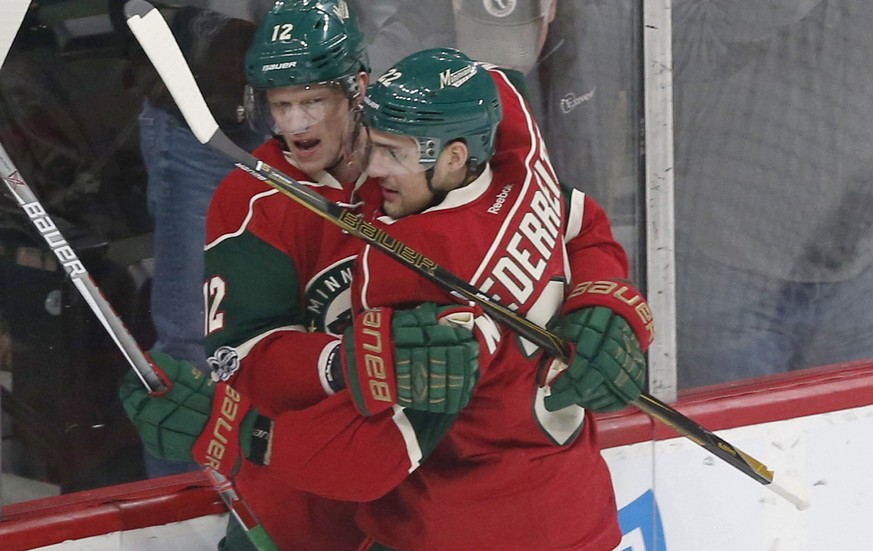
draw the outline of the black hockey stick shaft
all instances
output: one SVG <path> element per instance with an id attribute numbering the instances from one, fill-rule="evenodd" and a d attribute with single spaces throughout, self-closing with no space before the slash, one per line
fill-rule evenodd
<path id="1" fill-rule="evenodd" d="M 129 0 L 125 8 L 129 25 L 166 85 L 198 140 L 225 154 L 241 169 L 285 194 L 307 208 L 463 299 L 477 303 L 493 318 L 544 349 L 556 358 L 569 361 L 570 345 L 555 334 L 517 314 L 423 255 L 375 227 L 347 209 L 329 201 L 278 170 L 259 160 L 233 143 L 218 127 L 174 38 L 162 16 L 146 0 Z M 805 501 L 774 483 L 774 475 L 766 466 L 654 397 L 644 393 L 633 405 L 704 448 L 760 483 L 765 485 L 800 508 L 805 508 Z"/>
<path id="2" fill-rule="evenodd" d="M 69 243 L 65 240 L 58 227 L 44 208 L 11 160 L 4 146 L 0 142 L 0 176 L 13 198 L 28 217 L 65 269 L 72 282 L 149 392 L 160 392 L 165 386 L 135 339 L 101 291 Z M 239 520 L 248 533 L 254 531 L 252 540 L 257 542 L 257 549 L 264 551 L 275 551 L 276 547 L 258 524 L 252 512 L 240 498 L 230 483 L 225 477 L 211 469 L 204 469 L 227 507 Z"/>

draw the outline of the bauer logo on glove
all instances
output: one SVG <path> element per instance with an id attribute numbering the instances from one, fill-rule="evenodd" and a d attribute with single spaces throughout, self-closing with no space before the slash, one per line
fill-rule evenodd
<path id="1" fill-rule="evenodd" d="M 248 399 L 224 382 L 216 384 L 188 362 L 177 360 L 159 351 L 152 351 L 149 358 L 155 371 L 167 387 L 159 393 L 148 393 L 133 371 L 128 372 L 122 380 L 120 395 L 125 411 L 138 431 L 146 449 L 154 456 L 170 460 L 195 462 L 214 469 L 226 476 L 234 475 L 244 458 L 260 465 L 268 464 L 272 432 L 272 421 L 251 407 Z"/>
<path id="2" fill-rule="evenodd" d="M 483 358 L 490 358 L 499 343 L 500 334 L 495 324 L 478 309 L 466 306 L 438 306 L 432 303 L 424 303 L 411 310 L 373 309 L 358 315 L 353 326 L 347 329 L 340 344 L 341 353 L 334 356 L 328 378 L 333 389 L 348 388 L 357 409 L 364 415 L 375 415 L 395 405 L 435 413 L 456 413 L 468 403 L 479 374 L 479 368 Z"/>

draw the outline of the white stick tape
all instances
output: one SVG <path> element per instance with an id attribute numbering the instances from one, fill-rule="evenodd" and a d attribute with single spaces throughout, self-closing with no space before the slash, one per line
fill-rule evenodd
<path id="1" fill-rule="evenodd" d="M 807 509 L 810 504 L 807 494 L 807 492 L 801 491 L 799 486 L 796 484 L 788 484 L 794 488 L 790 491 L 784 484 L 786 480 L 781 480 L 781 484 L 776 482 L 774 474 L 774 480 L 766 486 L 777 494 L 793 504 L 797 509 L 802 511 Z"/>
<path id="2" fill-rule="evenodd" d="M 190 128 L 200 142 L 206 144 L 220 128 L 210 111 L 177 42 L 162 15 L 155 7 L 143 0 L 131 0 L 124 6 L 128 25 L 154 66 L 176 102 Z"/>
<path id="3" fill-rule="evenodd" d="M 0 5 L 0 65 L 1 67 L 14 40 L 31 0 L 4 0 Z"/>

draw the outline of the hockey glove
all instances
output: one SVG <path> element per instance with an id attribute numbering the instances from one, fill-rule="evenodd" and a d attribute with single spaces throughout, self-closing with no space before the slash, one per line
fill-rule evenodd
<path id="1" fill-rule="evenodd" d="M 225 475 L 231 475 L 238 467 L 243 455 L 263 464 L 269 441 L 270 421 L 250 408 L 248 400 L 225 383 L 216 384 L 188 362 L 178 360 L 158 351 L 152 351 L 149 358 L 156 372 L 167 387 L 158 393 L 149 393 L 134 372 L 130 372 L 123 378 L 119 393 L 125 411 L 138 431 L 146 449 L 154 456 L 171 460 L 196 462 L 219 471 Z"/>
<path id="2" fill-rule="evenodd" d="M 644 387 L 646 376 L 646 363 L 638 338 L 625 319 L 606 306 L 584 308 L 568 314 L 560 321 L 555 330 L 558 335 L 573 343 L 574 353 L 569 366 L 559 361 L 553 361 L 545 377 L 546 384 L 550 384 L 550 390 L 545 400 L 546 410 L 556 411 L 575 403 L 596 412 L 607 412 L 621 409 L 638 398 Z"/>
<path id="3" fill-rule="evenodd" d="M 468 403 L 479 376 L 480 360 L 489 357 L 499 341 L 499 333 L 491 320 L 474 308 L 459 306 L 438 306 L 432 303 L 424 303 L 411 310 L 396 310 L 380 308 L 363 312 L 345 332 L 341 345 L 341 353 L 334 356 L 331 379 L 342 377 L 343 386 L 347 387 L 359 412 L 368 416 L 388 409 L 395 403 L 403 407 L 436 413 L 457 413 Z M 480 355 L 480 340 L 484 353 Z"/>

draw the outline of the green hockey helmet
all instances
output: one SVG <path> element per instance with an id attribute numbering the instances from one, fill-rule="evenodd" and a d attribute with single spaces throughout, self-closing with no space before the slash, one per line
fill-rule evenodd
<path id="1" fill-rule="evenodd" d="M 270 112 L 265 92 L 270 89 L 293 86 L 339 86 L 347 97 L 352 100 L 360 96 L 362 91 L 358 85 L 357 75 L 361 72 L 370 73 L 370 67 L 364 38 L 358 26 L 356 17 L 344 0 L 278 0 L 258 28 L 246 56 L 247 85 L 245 95 L 246 116 L 251 127 L 260 132 L 278 134 L 281 130 Z"/>
<path id="2" fill-rule="evenodd" d="M 465 141 L 469 152 L 471 165 L 478 165 L 488 160 L 494 154 L 497 128 L 503 114 L 495 82 L 484 67 L 457 50 L 449 48 L 433 48 L 412 54 L 400 61 L 369 86 L 364 101 L 364 122 L 372 130 L 413 137 L 419 142 L 420 162 L 426 169 L 432 167 L 445 145 L 460 138 Z"/>
<path id="3" fill-rule="evenodd" d="M 258 28 L 246 56 L 247 83 L 254 88 L 260 89 L 321 83 L 343 80 L 356 75 L 361 71 L 369 73 L 370 69 L 364 37 L 359 28 L 356 17 L 344 0 L 280 0 L 274 5 Z"/>

